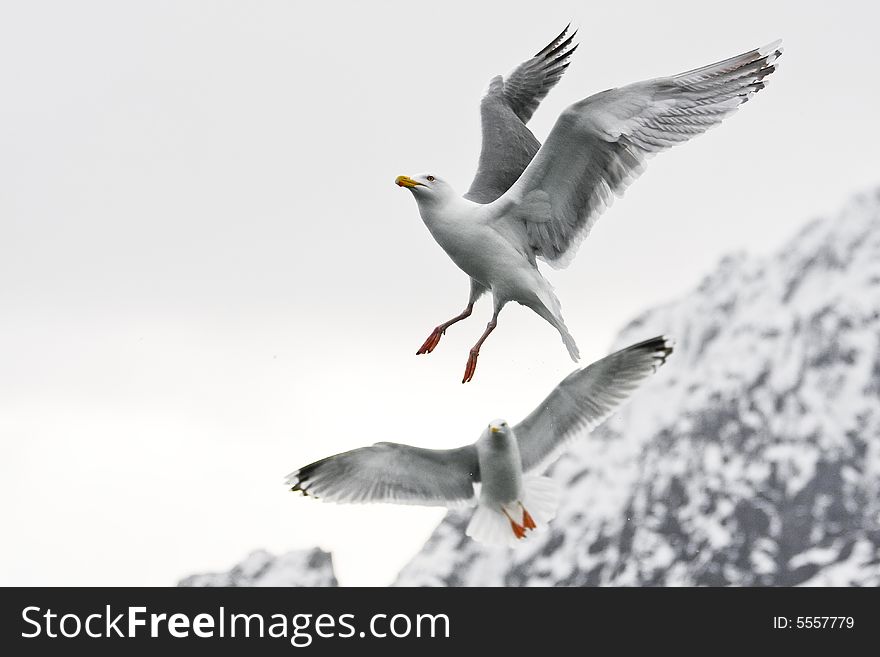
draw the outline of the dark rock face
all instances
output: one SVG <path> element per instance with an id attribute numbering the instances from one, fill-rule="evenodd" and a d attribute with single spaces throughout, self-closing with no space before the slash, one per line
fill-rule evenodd
<path id="1" fill-rule="evenodd" d="M 810 223 L 777 254 L 764 258 L 729 257 L 687 297 L 645 313 L 622 330 L 615 349 L 662 332 L 677 339 L 676 350 L 660 373 L 615 417 L 578 444 L 550 470 L 565 492 L 561 510 L 549 529 L 515 548 L 487 549 L 463 537 L 469 511 L 449 513 L 422 550 L 399 575 L 399 585 L 880 585 L 880 190 L 854 199 L 839 216 Z"/>

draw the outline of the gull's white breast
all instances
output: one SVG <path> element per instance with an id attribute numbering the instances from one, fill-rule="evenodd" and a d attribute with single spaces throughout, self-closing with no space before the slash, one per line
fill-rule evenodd
<path id="1" fill-rule="evenodd" d="M 481 484 L 480 494 L 481 502 L 490 506 L 507 504 L 521 499 L 523 491 L 522 465 L 521 458 L 515 438 L 511 432 L 501 439 L 490 434 L 484 434 L 477 443 Z"/>
<path id="2" fill-rule="evenodd" d="M 519 291 L 531 289 L 533 274 L 531 266 L 522 254 L 506 239 L 490 225 L 491 217 L 484 206 L 462 199 L 441 206 L 420 208 L 422 219 L 434 238 L 459 268 L 488 288 L 510 299 L 516 299 L 524 296 Z"/>

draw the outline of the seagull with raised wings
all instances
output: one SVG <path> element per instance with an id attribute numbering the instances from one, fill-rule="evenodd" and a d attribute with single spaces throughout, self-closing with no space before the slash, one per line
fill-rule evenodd
<path id="1" fill-rule="evenodd" d="M 515 543 L 554 518 L 559 495 L 555 483 L 541 473 L 559 456 L 570 442 L 596 428 L 625 402 L 638 386 L 661 366 L 672 351 L 672 342 L 661 336 L 627 347 L 567 376 L 531 414 L 513 427 L 500 418 L 489 423 L 476 443 L 455 449 L 434 450 L 386 441 L 329 457 L 293 471 L 284 481 L 291 489 L 321 500 L 342 503 L 388 502 L 414 505 L 456 507 L 478 504 L 465 533 L 476 540 L 492 544 Z"/>
<path id="2" fill-rule="evenodd" d="M 777 42 L 713 64 L 673 76 L 658 78 L 604 91 L 573 104 L 560 115 L 542 147 L 525 125 L 549 90 L 559 81 L 576 47 L 567 27 L 555 40 L 505 78 L 494 77 L 481 104 L 482 146 L 475 180 L 462 198 L 439 175 L 398 176 L 396 184 L 412 191 L 422 218 L 432 235 L 457 266 L 470 276 L 470 295 L 463 313 L 437 326 L 416 354 L 431 353 L 449 326 L 471 315 L 476 300 L 488 290 L 493 295 L 493 315 L 481 337 L 470 351 L 462 383 L 473 379 L 481 346 L 497 324 L 499 312 L 511 300 L 527 306 L 558 330 L 572 360 L 578 361 L 579 351 L 563 320 L 560 302 L 535 263 L 539 258 L 556 268 L 566 267 L 604 209 L 642 173 L 648 157 L 702 133 L 720 123 L 762 88 L 782 51 Z"/>

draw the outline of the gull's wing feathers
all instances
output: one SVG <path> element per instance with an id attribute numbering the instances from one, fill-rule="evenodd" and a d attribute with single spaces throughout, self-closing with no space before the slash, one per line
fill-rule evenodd
<path id="1" fill-rule="evenodd" d="M 516 68 L 502 83 L 501 92 L 506 102 L 523 124 L 528 123 L 540 103 L 555 84 L 559 81 L 570 62 L 570 58 L 579 45 L 573 42 L 577 29 L 568 36 L 569 24 L 557 38 L 533 57 Z"/>
<path id="2" fill-rule="evenodd" d="M 518 442 L 524 472 L 542 470 L 557 458 L 571 440 L 590 432 L 620 407 L 642 381 L 655 372 L 672 351 L 672 343 L 666 337 L 660 336 L 618 351 L 567 376 L 536 409 L 513 429 Z"/>
<path id="3" fill-rule="evenodd" d="M 560 116 L 545 142 L 517 182 L 498 201 L 501 208 L 511 208 L 503 215 L 515 232 L 520 245 L 555 267 L 565 267 L 602 212 L 643 171 L 647 157 L 703 133 L 718 124 L 765 85 L 764 78 L 775 70 L 774 62 L 781 54 L 780 41 L 724 61 L 670 77 L 660 78 L 598 93 L 568 107 Z"/>
<path id="4" fill-rule="evenodd" d="M 390 442 L 381 442 L 374 445 L 353 450 L 323 459 L 295 471 L 284 479 L 291 489 L 327 501 L 343 503 L 387 502 L 431 506 L 456 506 L 470 504 L 474 496 L 473 484 L 479 481 L 479 468 L 476 447 L 472 445 L 450 450 L 431 450 Z"/>
<path id="5" fill-rule="evenodd" d="M 526 125 L 539 104 L 560 78 L 569 64 L 568 60 L 578 46 L 572 42 L 577 31 L 570 33 L 568 25 L 560 35 L 533 57 L 520 65 L 505 79 L 498 75 L 490 81 L 489 88 L 481 103 L 482 147 L 476 175 L 465 198 L 478 203 L 488 203 L 498 198 L 518 179 L 541 145 Z"/>

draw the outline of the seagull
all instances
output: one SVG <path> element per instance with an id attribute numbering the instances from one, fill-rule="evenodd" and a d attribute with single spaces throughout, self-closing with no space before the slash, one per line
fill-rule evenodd
<path id="1" fill-rule="evenodd" d="M 619 408 L 638 386 L 665 362 L 674 345 L 662 335 L 625 348 L 568 375 L 532 413 L 513 427 L 500 418 L 489 423 L 476 443 L 454 449 L 426 449 L 393 442 L 382 442 L 325 458 L 292 472 L 285 479 L 285 484 L 307 496 L 338 503 L 386 502 L 411 505 L 455 507 L 478 505 L 465 533 L 481 543 L 514 545 L 532 531 L 546 526 L 555 515 L 559 494 L 555 481 L 541 474 L 576 439 L 592 431 Z"/>
<path id="2" fill-rule="evenodd" d="M 412 192 L 424 224 L 452 261 L 470 277 L 470 296 L 463 312 L 435 328 L 416 354 L 431 354 L 448 328 L 471 315 L 476 300 L 488 291 L 493 299 L 493 316 L 469 354 L 462 383 L 472 381 L 481 347 L 497 325 L 499 313 L 511 300 L 528 307 L 557 329 L 572 360 L 579 360 L 579 350 L 563 319 L 560 301 L 536 265 L 539 258 L 555 268 L 566 268 L 602 212 L 643 172 L 647 158 L 715 127 L 764 86 L 782 52 L 779 41 L 719 62 L 669 77 L 658 78 L 600 92 L 570 105 L 559 117 L 542 147 L 526 125 L 543 98 L 562 76 L 577 46 L 567 28 L 553 41 L 506 77 L 494 77 L 481 103 L 482 147 L 476 175 L 467 193 L 460 197 L 448 182 L 436 174 L 396 177 L 396 184 Z"/>

